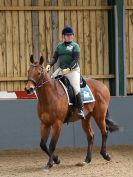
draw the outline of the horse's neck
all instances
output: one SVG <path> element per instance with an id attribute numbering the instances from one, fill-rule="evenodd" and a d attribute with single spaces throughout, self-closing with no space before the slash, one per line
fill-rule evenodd
<path id="1" fill-rule="evenodd" d="M 50 76 L 45 76 L 44 81 L 43 79 L 44 84 L 38 89 L 37 90 L 37 94 L 39 101 L 43 102 L 45 99 L 45 103 L 50 101 L 52 98 L 53 96 L 54 98 L 55 92 L 55 85 L 54 87 L 55 83 L 53 82 L 56 82 L 49 77 Z"/>

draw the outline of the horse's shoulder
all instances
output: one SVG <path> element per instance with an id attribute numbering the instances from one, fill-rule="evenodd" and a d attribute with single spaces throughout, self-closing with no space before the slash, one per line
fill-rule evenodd
<path id="1" fill-rule="evenodd" d="M 60 95 L 64 95 L 65 91 L 62 84 L 61 84 L 60 80 L 57 80 L 54 82 L 55 86 L 55 90 L 56 94 Z"/>

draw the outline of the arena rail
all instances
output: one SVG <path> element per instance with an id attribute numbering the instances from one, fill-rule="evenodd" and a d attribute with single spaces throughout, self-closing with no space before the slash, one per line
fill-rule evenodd
<path id="1" fill-rule="evenodd" d="M 9 99 L 7 100 L 12 99 L 37 99 L 36 94 L 35 93 L 31 95 L 27 95 L 25 91 L 12 91 L 14 92 L 10 91 L 11 92 L 5 91 L 0 91 L 0 100 L 5 100 Z"/>
<path id="2" fill-rule="evenodd" d="M 76 11 L 81 10 L 112 10 L 112 6 L 0 6 L 0 11 L 65 11 L 63 10 L 67 11 L 71 11 L 76 10 Z"/>

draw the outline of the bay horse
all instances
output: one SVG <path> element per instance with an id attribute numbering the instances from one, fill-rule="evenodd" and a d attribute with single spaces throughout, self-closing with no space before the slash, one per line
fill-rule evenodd
<path id="1" fill-rule="evenodd" d="M 41 136 L 40 147 L 49 157 L 48 164 L 47 162 L 46 169 L 53 167 L 53 163 L 58 164 L 61 162 L 58 156 L 54 154 L 54 153 L 61 129 L 67 115 L 69 107 L 68 102 L 67 96 L 64 89 L 58 80 L 51 78 L 43 66 L 44 58 L 41 56 L 39 60 L 35 61 L 32 54 L 30 60 L 31 64 L 28 71 L 28 80 L 26 85 L 25 90 L 28 94 L 32 94 L 35 90 L 38 98 L 38 105 L 37 107 L 38 111 L 38 115 L 40 119 L 40 126 Z M 95 102 L 88 103 L 84 104 L 85 119 L 81 120 L 82 124 L 82 127 L 86 134 L 88 143 L 87 153 L 85 159 L 82 164 L 87 164 L 91 162 L 92 158 L 92 150 L 94 138 L 94 133 L 91 127 L 91 117 L 95 118 L 96 123 L 100 129 L 102 137 L 102 143 L 100 153 L 107 161 L 111 161 L 111 156 L 107 153 L 106 148 L 106 143 L 108 132 L 109 131 L 111 132 L 119 130 L 119 126 L 110 119 L 108 115 L 108 108 L 110 100 L 110 93 L 108 89 L 102 82 L 92 79 L 87 79 L 86 82 L 90 88 L 95 98 Z M 75 110 L 69 119 L 69 122 L 73 122 L 79 120 L 76 107 Z M 47 145 L 47 141 L 51 131 L 51 138 L 48 149 Z"/>

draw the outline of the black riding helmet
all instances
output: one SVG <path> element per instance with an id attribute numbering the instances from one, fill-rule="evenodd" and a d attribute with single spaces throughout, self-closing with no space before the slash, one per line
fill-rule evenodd
<path id="1" fill-rule="evenodd" d="M 74 35 L 74 33 L 72 27 L 68 26 L 65 26 L 63 30 L 62 31 L 62 35 Z"/>

